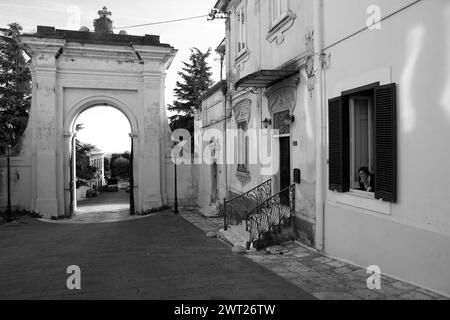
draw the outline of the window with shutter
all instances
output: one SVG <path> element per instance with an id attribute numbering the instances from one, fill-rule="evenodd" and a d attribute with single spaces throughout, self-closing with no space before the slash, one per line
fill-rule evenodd
<path id="1" fill-rule="evenodd" d="M 397 194 L 396 195 L 397 181 L 397 157 L 396 152 L 397 148 L 396 123 L 396 84 L 388 84 L 390 85 L 381 86 L 375 89 L 375 129 L 376 151 L 376 185 L 375 198 L 391 202 L 396 202 Z"/>
<path id="2" fill-rule="evenodd" d="M 349 171 L 348 154 L 349 147 L 348 138 L 349 134 L 348 117 L 348 108 L 343 108 L 343 99 L 339 97 L 330 100 L 329 103 L 329 187 L 331 191 L 345 192 L 349 190 Z"/>
<path id="3" fill-rule="evenodd" d="M 397 176 L 396 178 L 397 164 L 396 151 L 397 147 L 396 134 L 396 84 L 381 86 L 376 83 L 367 86 L 343 92 L 341 97 L 329 100 L 329 190 L 347 193 L 351 188 L 372 193 L 376 199 L 392 202 L 396 201 Z"/>

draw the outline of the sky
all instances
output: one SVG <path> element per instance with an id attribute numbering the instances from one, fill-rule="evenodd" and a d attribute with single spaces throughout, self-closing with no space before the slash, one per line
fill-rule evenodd
<path id="1" fill-rule="evenodd" d="M 124 114 L 120 111 L 112 107 L 99 106 L 91 108 L 80 114 L 75 124 L 83 124 L 84 129 L 80 130 L 77 134 L 77 139 L 82 142 L 89 143 L 98 147 L 102 150 L 109 153 L 122 153 L 125 151 L 130 150 L 131 141 L 128 133 L 131 133 L 130 123 Z M 103 118 L 105 114 L 108 114 L 107 120 L 102 121 L 98 121 L 98 119 Z"/>
<path id="2" fill-rule="evenodd" d="M 99 17 L 97 12 L 105 5 L 112 14 L 112 19 L 115 27 L 134 25 L 199 16 L 208 14 L 217 0 L 129 0 L 125 1 L 111 0 L 79 0 L 75 1 L 63 0 L 0 0 L 0 28 L 6 27 L 8 23 L 17 22 L 22 25 L 26 33 L 35 31 L 37 25 L 55 26 L 60 29 L 78 30 L 83 25 L 93 30 L 93 20 Z M 125 29 L 130 35 L 143 35 L 148 34 L 159 35 L 162 43 L 168 43 L 179 51 L 171 67 L 167 72 L 165 96 L 167 105 L 174 101 L 173 92 L 178 77 L 177 72 L 181 70 L 183 61 L 188 61 L 191 47 L 196 47 L 205 52 L 209 48 L 215 49 L 220 43 L 224 37 L 225 26 L 223 20 L 208 21 L 204 18 L 167 24 Z M 105 152 L 115 152 L 119 150 L 111 150 L 110 136 L 106 135 L 101 129 L 89 128 L 86 117 L 85 130 L 90 132 L 90 136 L 101 135 L 102 139 L 96 138 L 97 146 Z M 117 121 L 117 113 L 106 112 L 101 113 L 92 111 L 88 113 L 93 119 L 90 123 Z M 208 62 L 212 68 L 214 82 L 220 81 L 220 64 L 217 56 L 213 54 Z M 129 150 L 128 132 L 122 132 L 125 137 L 124 144 L 114 143 L 116 149 Z M 116 130 L 127 127 L 121 124 L 116 126 Z M 114 30 L 117 34 L 120 29 Z M 93 141 L 84 141 L 90 143 Z"/>

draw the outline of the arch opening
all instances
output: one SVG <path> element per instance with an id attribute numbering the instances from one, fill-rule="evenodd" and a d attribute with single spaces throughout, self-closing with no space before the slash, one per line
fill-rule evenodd
<path id="1" fill-rule="evenodd" d="M 133 131 L 133 118 L 122 108 L 110 103 L 99 103 L 94 101 L 76 108 L 70 119 L 70 131 L 72 135 L 71 147 L 69 151 L 69 178 L 72 189 L 69 199 L 70 204 L 70 217 L 74 220 L 86 222 L 92 222 L 115 221 L 127 218 L 130 214 L 134 214 L 134 193 L 133 183 L 134 164 L 132 135 Z"/>

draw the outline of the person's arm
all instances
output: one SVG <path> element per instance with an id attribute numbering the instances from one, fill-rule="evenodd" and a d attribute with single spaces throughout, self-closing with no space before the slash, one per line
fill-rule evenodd
<path id="1" fill-rule="evenodd" d="M 368 185 L 367 192 L 373 192 L 375 191 L 374 184 L 374 178 L 373 174 L 368 177 L 369 182 L 368 180 Z"/>

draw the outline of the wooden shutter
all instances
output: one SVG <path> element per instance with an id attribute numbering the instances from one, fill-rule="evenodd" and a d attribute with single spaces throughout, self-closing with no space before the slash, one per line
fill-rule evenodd
<path id="1" fill-rule="evenodd" d="M 397 199 L 397 139 L 396 110 L 396 84 L 390 84 L 379 87 L 375 89 L 375 126 L 376 160 L 375 193 L 375 198 L 395 203 Z"/>
<path id="2" fill-rule="evenodd" d="M 345 98 L 343 97 L 340 97 L 329 100 L 329 189 L 333 191 L 346 192 L 350 190 L 350 174 L 349 151 L 349 109 L 343 107 Z"/>

